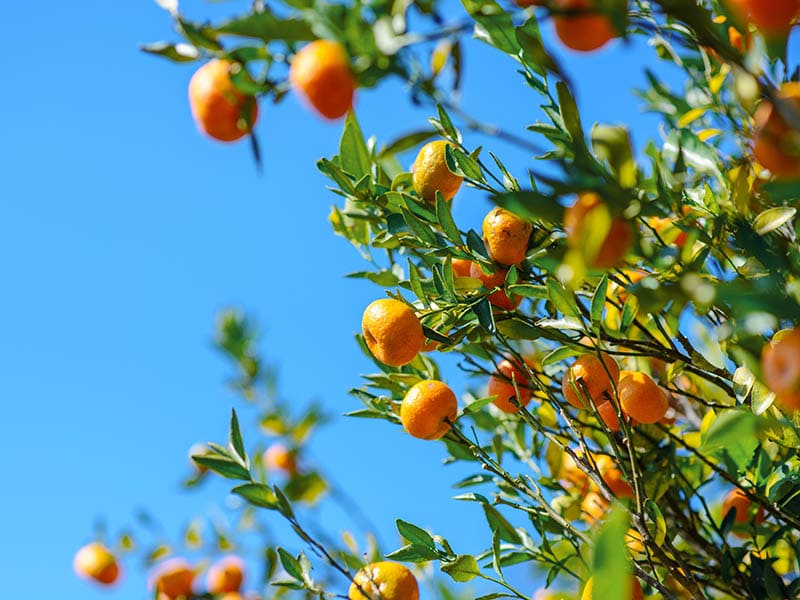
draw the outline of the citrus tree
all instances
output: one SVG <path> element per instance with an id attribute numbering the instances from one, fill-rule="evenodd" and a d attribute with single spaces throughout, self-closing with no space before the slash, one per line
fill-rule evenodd
<path id="1" fill-rule="evenodd" d="M 180 42 L 145 45 L 144 51 L 176 61 L 200 62 L 189 88 L 191 109 L 201 131 L 221 142 L 249 138 L 258 161 L 258 145 L 252 133 L 260 104 L 297 92 L 320 116 L 344 120 L 339 150 L 316 164 L 338 198 L 329 218 L 334 231 L 351 242 L 369 265 L 359 275 L 383 289 L 366 299 L 360 344 L 377 369 L 354 390 L 352 417 L 387 420 L 415 437 L 444 445 L 449 459 L 471 467 L 456 499 L 481 505 L 487 526 L 483 552 L 465 555 L 438 533 L 398 519 L 399 548 L 312 532 L 304 519 L 318 502 L 338 502 L 362 519 L 352 501 L 331 485 L 325 470 L 302 463 L 304 447 L 325 416 L 316 405 L 298 412 L 280 399 L 248 318 L 233 312 L 222 315 L 216 343 L 237 367 L 233 383 L 262 429 L 284 440 L 267 448 L 264 439 L 244 439 L 234 410 L 227 442 L 195 449 L 193 484 L 212 473 L 230 479 L 243 504 L 236 514 L 237 529 L 201 539 L 195 521 L 187 527 L 184 547 L 207 557 L 247 542 L 257 547 L 266 597 L 415 600 L 423 583 L 432 598 L 473 598 L 476 581 L 481 599 L 531 598 L 537 581 L 556 598 L 800 598 L 800 363 L 800 257 L 795 216 L 800 195 L 800 83 L 786 53 L 788 35 L 800 14 L 799 0 L 520 0 L 516 6 L 489 0 L 461 0 L 463 12 L 436 0 L 377 0 L 341 4 L 310 0 L 258 1 L 239 17 L 213 23 L 190 20 L 173 1 L 159 0 L 173 17 Z M 625 126 L 584 123 L 574 98 L 577 86 L 541 40 L 540 27 L 553 27 L 559 42 L 576 52 L 597 52 L 613 38 L 645 36 L 658 64 L 683 75 L 683 88 L 671 89 L 655 68 L 646 73 L 647 86 L 638 91 L 648 110 L 659 114 L 664 134 L 636 155 Z M 473 36 L 503 54 L 537 101 L 526 132 L 508 131 L 480 122 L 451 101 L 461 84 L 464 36 Z M 151 596 L 161 599 L 243 597 L 241 561 L 231 558 L 211 565 L 204 584 L 193 581 L 206 564 L 165 557 L 177 547 L 141 546 L 153 568 Z M 430 125 L 395 140 L 365 138 L 352 107 L 355 93 L 395 77 L 408 84 L 411 100 L 431 107 Z M 76 555 L 77 572 L 105 585 L 117 579 L 116 551 L 97 541 Z M 477 189 L 496 205 L 481 223 L 456 223 L 450 205 L 465 185 Z M 469 140 L 473 131 L 534 154 L 525 172 L 511 172 L 497 148 L 474 147 Z M 474 386 L 454 391 L 436 357 L 452 353 Z M 285 522 L 285 535 L 276 540 L 264 523 Z M 411 173 L 398 156 L 411 149 L 418 152 Z M 138 536 L 125 535 L 115 545 L 130 550 Z"/>

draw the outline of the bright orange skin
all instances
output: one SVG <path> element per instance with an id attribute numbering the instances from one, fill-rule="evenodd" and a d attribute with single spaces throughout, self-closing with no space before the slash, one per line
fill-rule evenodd
<path id="1" fill-rule="evenodd" d="M 596 6 L 594 0 L 554 0 L 551 4 L 553 8 L 563 11 L 587 11 L 586 14 L 558 14 L 553 16 L 556 34 L 563 44 L 569 48 L 577 51 L 588 52 L 595 50 L 603 46 L 618 34 L 608 16 L 595 12 L 591 12 Z"/>
<path id="2" fill-rule="evenodd" d="M 234 63 L 226 60 L 212 60 L 198 69 L 191 78 L 188 91 L 191 111 L 198 128 L 213 139 L 225 142 L 234 142 L 251 132 L 242 116 L 250 110 L 250 124 L 255 125 L 258 115 L 258 106 L 255 98 L 241 93 L 234 85 L 230 76 L 230 70 Z"/>
<path id="3" fill-rule="evenodd" d="M 774 339 L 764 346 L 762 352 L 761 363 L 764 380 L 768 388 L 775 393 L 778 401 L 783 407 L 792 410 L 800 410 L 800 330 L 794 328 L 784 333 L 776 340 Z"/>
<path id="4" fill-rule="evenodd" d="M 466 259 L 452 259 L 452 268 L 454 277 L 471 277 L 471 268 L 473 263 L 474 262 Z"/>
<path id="5" fill-rule="evenodd" d="M 151 576 L 152 587 L 153 585 L 159 594 L 164 596 L 170 600 L 175 600 L 181 597 L 189 598 L 192 594 L 192 590 L 194 577 L 194 573 L 186 559 L 176 558 L 163 562 L 155 568 Z"/>
<path id="6" fill-rule="evenodd" d="M 516 365 L 512 364 L 509 360 L 503 360 L 498 365 L 498 373 L 490 377 L 488 384 L 488 396 L 497 396 L 492 403 L 504 413 L 516 414 L 519 410 L 511 401 L 511 397 L 516 397 L 520 405 L 524 407 L 528 405 L 532 397 L 531 384 L 525 372 Z M 517 389 L 513 385 L 512 380 L 517 383 Z"/>
<path id="7" fill-rule="evenodd" d="M 669 407 L 669 402 L 665 393 L 649 375 L 639 372 L 623 371 L 620 377 L 617 392 L 622 411 L 639 423 L 648 424 L 656 423 L 664 417 Z"/>
<path id="8" fill-rule="evenodd" d="M 414 189 L 425 201 L 431 204 L 435 203 L 436 191 L 440 192 L 445 200 L 451 200 L 457 193 L 463 181 L 462 177 L 454 174 L 448 169 L 446 161 L 446 149 L 448 142 L 441 140 L 437 140 L 425 144 L 419 151 L 412 168 L 412 181 Z"/>
<path id="9" fill-rule="evenodd" d="M 734 519 L 734 523 L 738 525 L 746 524 L 750 522 L 750 514 L 749 514 L 751 502 L 745 493 L 740 488 L 735 488 L 729 492 L 723 502 L 722 513 L 723 518 L 727 515 L 730 510 L 736 508 L 736 513 Z M 763 508 L 759 508 L 755 517 L 755 523 L 758 524 L 762 522 L 764 518 Z M 749 537 L 749 534 L 741 531 L 733 531 L 734 535 L 741 538 Z"/>
<path id="10" fill-rule="evenodd" d="M 753 141 L 753 155 L 760 164 L 771 172 L 776 179 L 796 179 L 800 177 L 800 130 L 792 130 L 787 122 L 770 101 L 765 100 L 759 106 L 754 116 L 756 129 Z M 800 83 L 792 82 L 783 85 L 778 96 L 794 107 L 796 112 L 800 112 Z"/>
<path id="11" fill-rule="evenodd" d="M 559 479 L 565 487 L 570 487 L 563 484 L 566 482 L 579 489 L 581 493 L 585 493 L 590 488 L 590 480 L 588 476 L 579 466 L 569 453 L 564 453 L 563 458 L 559 472 Z"/>
<path id="12" fill-rule="evenodd" d="M 605 401 L 597 405 L 597 411 L 600 418 L 608 429 L 615 432 L 620 430 L 619 420 L 613 405 L 611 401 Z"/>
<path id="13" fill-rule="evenodd" d="M 605 515 L 609 507 L 609 503 L 601 495 L 596 492 L 588 492 L 584 497 L 581 503 L 581 507 L 583 514 L 582 519 L 591 525 L 601 520 Z"/>
<path id="14" fill-rule="evenodd" d="M 639 581 L 635 576 L 631 576 L 631 589 L 630 600 L 643 600 L 643 590 Z M 587 581 L 580 600 L 601 600 L 593 598 L 593 579 L 591 576 Z"/>
<path id="15" fill-rule="evenodd" d="M 104 545 L 98 542 L 94 542 L 84 546 L 78 550 L 74 558 L 73 566 L 77 575 L 85 579 L 90 579 L 100 584 L 108 586 L 116 582 L 119 576 L 120 572 L 119 566 L 113 553 Z"/>
<path id="16" fill-rule="evenodd" d="M 597 467 L 604 481 L 611 491 L 619 498 L 628 498 L 633 497 L 634 492 L 630 484 L 626 481 L 622 472 L 615 464 L 611 457 L 604 455 L 600 455 L 596 460 Z"/>
<path id="17" fill-rule="evenodd" d="M 297 53 L 291 63 L 289 78 L 292 87 L 306 98 L 312 107 L 322 116 L 331 120 L 338 119 L 345 115 L 352 106 L 354 94 L 357 85 L 351 70 L 348 56 L 343 46 L 339 42 L 328 40 L 317 40 L 308 44 Z"/>
<path id="18" fill-rule="evenodd" d="M 373 355 L 381 362 L 387 365 L 398 367 L 408 364 L 415 358 L 422 348 L 425 342 L 425 338 L 421 324 L 413 309 L 401 301 L 393 299 L 380 299 L 371 303 L 365 310 L 362 317 L 362 332 L 366 343 Z"/>
<path id="19" fill-rule="evenodd" d="M 297 460 L 296 455 L 281 444 L 273 444 L 264 452 L 263 461 L 265 466 L 269 469 L 275 471 L 281 471 L 291 476 L 297 474 Z M 231 592 L 236 590 L 227 590 Z"/>
<path id="20" fill-rule="evenodd" d="M 614 393 L 613 389 L 619 379 L 619 366 L 613 358 L 603 353 L 602 361 L 596 354 L 583 354 L 566 371 L 562 380 L 562 392 L 567 402 L 577 408 L 586 408 L 583 393 L 582 383 L 595 405 L 599 405 L 613 397 Z M 577 390 L 573 389 L 573 383 Z"/>
<path id="21" fill-rule="evenodd" d="M 478 263 L 472 263 L 470 274 L 472 278 L 479 279 L 487 290 L 490 290 L 503 285 L 508 271 L 504 269 L 499 269 L 493 274 L 485 274 Z M 489 302 L 496 307 L 509 311 L 516 309 L 522 301 L 522 297 L 513 295 L 509 298 L 504 289 L 499 289 L 488 296 Z"/>
<path id="22" fill-rule="evenodd" d="M 448 421 L 456 420 L 458 410 L 457 399 L 453 391 L 444 383 L 434 380 L 424 380 L 411 387 L 406 394 L 401 405 L 400 415 L 402 424 L 407 433 L 416 438 L 428 440 L 435 440 L 440 438 L 448 432 L 450 428 Z"/>
<path id="23" fill-rule="evenodd" d="M 749 20 L 768 37 L 781 37 L 787 35 L 791 28 L 793 20 L 800 16 L 800 0 L 742 0 L 739 4 L 749 15 Z"/>
<path id="24" fill-rule="evenodd" d="M 244 565 L 241 559 L 235 556 L 228 556 L 217 562 L 209 568 L 207 579 L 207 589 L 210 594 L 223 594 L 231 592 L 238 592 L 242 585 L 244 577 Z"/>
<path id="25" fill-rule="evenodd" d="M 487 214 L 482 225 L 483 239 L 490 256 L 495 262 L 505 266 L 515 265 L 523 261 L 526 255 L 529 239 L 532 232 L 532 225 L 512 212 L 497 206 Z"/>
<path id="26" fill-rule="evenodd" d="M 590 266 L 600 269 L 609 269 L 619 264 L 633 243 L 633 229 L 628 221 L 618 217 L 612 220 L 608 234 L 598 250 L 596 255 L 591 259 Z M 564 212 L 564 227 L 567 233 L 567 239 L 570 246 L 575 247 L 579 245 L 583 233 L 582 228 L 587 217 L 591 211 L 603 205 L 603 200 L 594 192 L 581 193 L 576 202 Z"/>
<path id="27" fill-rule="evenodd" d="M 348 595 L 349 600 L 375 600 L 379 598 L 383 600 L 419 600 L 419 589 L 416 579 L 409 569 L 402 564 L 385 561 L 372 563 L 361 569 L 354 577 L 354 582 L 350 587 Z M 370 596 L 365 596 L 361 590 L 365 592 Z"/>

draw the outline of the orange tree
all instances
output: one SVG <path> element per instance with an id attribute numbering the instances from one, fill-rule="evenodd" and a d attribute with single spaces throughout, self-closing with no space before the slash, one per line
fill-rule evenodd
<path id="1" fill-rule="evenodd" d="M 250 134 L 262 99 L 278 102 L 292 89 L 323 117 L 345 119 L 338 153 L 317 163 L 340 200 L 330 217 L 334 231 L 352 242 L 371 265 L 362 275 L 385 290 L 365 299 L 362 348 L 378 369 L 352 395 L 364 404 L 351 416 L 387 420 L 446 448 L 450 459 L 474 466 L 474 474 L 458 483 L 461 500 L 481 504 L 489 527 L 482 554 L 462 554 L 437 533 L 397 520 L 404 546 L 391 550 L 310 533 L 302 518 L 324 493 L 350 506 L 322 472 L 302 463 L 303 448 L 322 415 L 315 406 L 297 415 L 279 400 L 247 319 L 234 313 L 223 314 L 217 344 L 239 365 L 235 386 L 254 407 L 261 427 L 284 440 L 267 451 L 261 439 L 246 446 L 234 411 L 228 444 L 211 444 L 194 452 L 195 480 L 212 472 L 235 481 L 232 492 L 245 502 L 237 517 L 246 533 L 218 531 L 208 547 L 189 526 L 184 544 L 200 554 L 233 547 L 236 535 L 256 538 L 269 597 L 417 599 L 418 581 L 441 569 L 430 592 L 444 598 L 465 598 L 462 583 L 481 578 L 483 598 L 531 598 L 533 583 L 505 577 L 508 566 L 527 563 L 542 571 L 539 580 L 565 598 L 792 598 L 800 596 L 800 420 L 800 279 L 795 209 L 800 195 L 800 83 L 786 59 L 787 38 L 800 13 L 798 0 L 519 0 L 517 7 L 488 0 L 462 0 L 464 15 L 451 21 L 438 1 L 328 3 L 315 0 L 254 1 L 248 13 L 220 23 L 196 23 L 181 13 L 175 1 L 162 0 L 184 41 L 149 45 L 144 50 L 177 61 L 204 61 L 190 87 L 191 108 L 201 130 L 225 142 Z M 577 51 L 594 51 L 615 37 L 647 36 L 656 59 L 685 74 L 684 89 L 675 92 L 652 71 L 639 95 L 662 120 L 664 139 L 635 156 L 625 127 L 600 123 L 587 130 L 574 100 L 574 83 L 542 42 L 539 23 L 551 20 L 560 42 Z M 503 54 L 541 104 L 524 134 L 495 129 L 467 115 L 449 99 L 461 82 L 463 36 L 471 34 Z M 391 76 L 407 82 L 414 100 L 432 106 L 431 129 L 383 144 L 365 140 L 352 108 L 354 94 Z M 157 565 L 152 587 L 157 598 L 242 598 L 241 572 L 217 564 L 205 585 L 191 582 L 203 565 L 160 560 L 174 550 L 158 544 L 147 555 Z M 511 173 L 498 153 L 470 145 L 462 131 L 475 131 L 537 153 L 525 173 Z M 477 188 L 496 205 L 480 226 L 454 221 L 449 204 L 462 186 Z M 107 584 L 117 570 L 112 553 L 95 544 L 75 559 L 78 572 Z M 452 352 L 480 390 L 462 394 L 451 389 L 435 357 Z M 298 540 L 272 539 L 259 524 L 265 519 L 284 521 Z M 404 170 L 397 154 L 419 147 L 412 174 Z M 306 546 L 298 555 L 282 546 Z"/>

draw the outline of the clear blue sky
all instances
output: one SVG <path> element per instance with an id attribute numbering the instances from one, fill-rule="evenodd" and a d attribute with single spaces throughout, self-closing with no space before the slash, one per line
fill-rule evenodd
<path id="1" fill-rule="evenodd" d="M 342 276 L 365 267 L 354 250 L 330 231 L 326 216 L 337 197 L 326 191 L 314 161 L 335 151 L 341 126 L 320 121 L 292 97 L 278 107 L 263 105 L 259 127 L 266 172 L 257 176 L 246 144 L 218 145 L 198 135 L 189 113 L 185 91 L 194 66 L 179 66 L 139 53 L 137 43 L 173 38 L 169 17 L 151 1 L 111 2 L 88 0 L 78 3 L 11 2 L 4 9 L 3 92 L 0 99 L 0 275 L 3 291 L 0 301 L 0 450 L 5 466 L 0 504 L 0 561 L 4 598 L 87 600 L 108 597 L 130 600 L 145 598 L 139 564 L 129 561 L 125 583 L 110 595 L 74 578 L 71 563 L 75 549 L 90 538 L 95 517 L 104 516 L 114 531 L 132 522 L 138 507 L 148 507 L 174 536 L 188 517 L 224 503 L 225 485 L 209 485 L 197 494 L 180 493 L 177 482 L 186 472 L 186 451 L 195 441 L 222 440 L 234 397 L 223 388 L 228 366 L 210 344 L 216 312 L 226 306 L 242 306 L 257 318 L 265 335 L 266 356 L 278 366 L 282 393 L 300 403 L 317 397 L 336 415 L 358 406 L 347 393 L 370 368 L 353 341 L 364 305 L 381 294 L 380 288 Z M 441 470 L 439 446 L 410 439 L 388 424 L 341 418 L 317 437 L 313 450 L 350 494 L 359 498 L 392 546 L 395 516 L 436 529 L 464 551 L 477 551 L 485 531 L 462 526 L 466 519 L 479 518 L 479 507 L 449 501 L 460 472 Z M 629 88 L 641 81 L 640 66 L 648 52 L 634 53 L 619 44 L 592 57 L 568 56 L 568 67 L 578 82 L 586 121 L 628 122 L 639 148 L 656 121 L 641 115 Z M 478 116 L 502 118 L 503 125 L 517 131 L 537 118 L 537 98 L 523 86 L 510 60 L 476 43 L 468 46 L 465 107 Z M 358 113 L 365 131 L 382 139 L 423 125 L 431 110 L 410 110 L 403 88 L 393 81 L 358 97 Z M 489 202 L 475 191 L 463 191 L 454 212 L 461 226 L 478 228 Z M 188 12 L 197 16 L 233 12 L 249 4 L 185 2 Z M 492 144 L 521 175 L 527 158 L 512 148 Z M 486 141 L 467 136 L 473 146 Z"/>

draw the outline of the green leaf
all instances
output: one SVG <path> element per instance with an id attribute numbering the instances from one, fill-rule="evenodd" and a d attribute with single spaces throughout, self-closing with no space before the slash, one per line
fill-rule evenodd
<path id="1" fill-rule="evenodd" d="M 591 136 L 593 149 L 598 158 L 607 161 L 621 186 L 625 188 L 632 188 L 637 182 L 637 169 L 633 154 L 629 132 L 627 128 L 622 126 L 612 126 L 596 124 L 592 130 Z"/>
<path id="2" fill-rule="evenodd" d="M 629 294 L 623 306 L 621 318 L 620 331 L 624 332 L 629 329 L 637 315 L 639 307 L 639 302 L 637 297 L 632 294 Z"/>
<path id="3" fill-rule="evenodd" d="M 232 409 L 231 414 L 229 437 L 229 446 L 241 460 L 243 466 L 247 467 L 247 454 L 243 442 L 239 425 L 238 418 L 234 409 Z"/>
<path id="4" fill-rule="evenodd" d="M 190 62 L 198 60 L 201 56 L 200 52 L 195 47 L 190 44 L 183 43 L 173 44 L 166 42 L 159 42 L 140 46 L 140 49 L 144 52 L 164 57 L 175 62 Z"/>
<path id="5" fill-rule="evenodd" d="M 592 564 L 593 586 L 593 598 L 630 598 L 631 570 L 627 550 L 624 539 L 629 527 L 629 521 L 627 513 L 622 507 L 614 508 L 601 527 L 595 539 Z"/>
<path id="6" fill-rule="evenodd" d="M 758 417 L 748 410 L 732 410 L 721 411 L 713 421 L 703 435 L 700 451 L 704 454 L 726 453 L 738 468 L 742 468 L 749 463 L 758 444 L 758 440 L 756 436 L 758 424 Z"/>
<path id="7" fill-rule="evenodd" d="M 577 105 L 568 87 L 563 81 L 559 81 L 556 85 L 560 107 L 560 112 L 566 128 L 572 137 L 573 141 L 577 144 L 583 145 L 584 136 Z"/>
<path id="8" fill-rule="evenodd" d="M 593 324 L 597 325 L 601 324 L 603 312 L 606 302 L 608 286 L 608 279 L 607 275 L 604 275 L 598 285 L 592 297 L 591 306 L 591 320 Z"/>
<path id="9" fill-rule="evenodd" d="M 483 297 L 473 308 L 479 322 L 490 334 L 494 334 L 496 330 L 495 325 L 494 317 L 491 305 L 487 299 Z"/>
<path id="10" fill-rule="evenodd" d="M 481 168 L 477 161 L 459 149 L 447 144 L 445 147 L 445 159 L 449 170 L 455 174 L 474 181 L 483 182 L 485 181 Z"/>
<path id="11" fill-rule="evenodd" d="M 411 213 L 408 209 L 402 208 L 401 211 L 403 217 L 410 230 L 414 233 L 417 238 L 426 245 L 433 246 L 437 244 L 436 236 L 429 226 Z"/>
<path id="12" fill-rule="evenodd" d="M 520 27 L 516 28 L 515 33 L 516 40 L 522 51 L 522 58 L 525 64 L 541 76 L 545 76 L 548 71 L 558 74 L 561 72 L 560 68 L 543 46 L 536 17 L 532 16 Z"/>
<path id="13" fill-rule="evenodd" d="M 426 562 L 431 560 L 435 560 L 439 558 L 439 553 L 423 545 L 413 544 L 408 544 L 386 555 L 386 558 L 400 562 Z"/>
<path id="14" fill-rule="evenodd" d="M 496 532 L 499 538 L 510 543 L 521 543 L 521 539 L 518 533 L 500 512 L 491 505 L 484 503 L 483 507 L 486 519 L 492 531 Z"/>
<path id="15" fill-rule="evenodd" d="M 759 214 L 754 220 L 752 226 L 754 231 L 759 235 L 764 235 L 777 229 L 794 218 L 798 209 L 791 207 L 775 207 L 766 210 Z"/>
<path id="16" fill-rule="evenodd" d="M 211 470 L 226 478 L 232 479 L 247 480 L 251 479 L 249 471 L 238 462 L 229 457 L 217 455 L 207 455 L 193 455 L 192 459 L 199 465 L 206 467 Z"/>
<path id="17" fill-rule="evenodd" d="M 457 246 L 461 246 L 463 243 L 462 237 L 454 220 L 448 202 L 443 197 L 439 191 L 436 191 L 436 214 L 438 222 L 444 233 L 451 242 Z"/>
<path id="18" fill-rule="evenodd" d="M 442 136 L 460 143 L 461 138 L 460 134 L 454 125 L 448 114 L 442 105 L 437 104 L 438 119 L 430 119 L 431 124 L 439 131 Z"/>
<path id="19" fill-rule="evenodd" d="M 383 158 L 398 154 L 415 147 L 424 142 L 430 139 L 436 135 L 436 131 L 430 130 L 424 130 L 407 134 L 392 141 L 380 150 L 378 157 Z"/>
<path id="20" fill-rule="evenodd" d="M 270 12 L 256 12 L 224 22 L 215 31 L 219 33 L 259 39 L 267 42 L 278 40 L 289 42 L 311 41 L 317 37 L 313 32 L 309 21 L 298 19 L 280 19 Z"/>
<path id="21" fill-rule="evenodd" d="M 339 148 L 339 155 L 342 169 L 357 180 L 370 173 L 371 165 L 371 161 L 370 154 L 354 112 L 350 110 L 346 117 Z"/>
<path id="22" fill-rule="evenodd" d="M 304 581 L 302 569 L 299 561 L 294 557 L 283 549 L 279 547 L 278 552 L 281 564 L 286 572 L 295 579 L 299 581 Z"/>
<path id="23" fill-rule="evenodd" d="M 270 487 L 266 485 L 258 483 L 248 483 L 233 488 L 232 493 L 240 496 L 252 505 L 275 510 L 278 506 L 278 502 L 274 493 Z"/>
<path id="24" fill-rule="evenodd" d="M 566 317 L 580 318 L 580 314 L 576 305 L 574 299 L 562 284 L 552 278 L 548 278 L 546 283 L 548 291 L 548 295 L 549 299 L 559 312 Z"/>
<path id="25" fill-rule="evenodd" d="M 582 350 L 568 346 L 561 346 L 550 352 L 542 359 L 541 363 L 543 367 L 558 363 L 569 358 L 583 353 Z"/>
<path id="26" fill-rule="evenodd" d="M 550 196 L 536 191 L 520 191 L 495 195 L 491 197 L 492 202 L 522 217 L 535 221 L 540 220 L 552 223 L 558 223 L 563 222 L 564 208 Z"/>
<path id="27" fill-rule="evenodd" d="M 493 0 L 462 0 L 462 4 L 470 15 L 474 18 L 477 23 L 475 27 L 475 37 L 488 44 L 493 46 L 506 53 L 516 56 L 519 51 L 519 45 L 516 38 L 514 25 L 509 13 Z"/>
<path id="28" fill-rule="evenodd" d="M 460 555 L 452 562 L 446 563 L 442 563 L 441 570 L 449 575 L 455 581 L 461 583 L 468 582 L 481 573 L 476 559 L 470 555 Z"/>
<path id="29" fill-rule="evenodd" d="M 402 537 L 410 543 L 427 547 L 435 551 L 435 543 L 433 537 L 425 530 L 417 526 L 397 518 L 396 523 L 398 531 Z"/>

